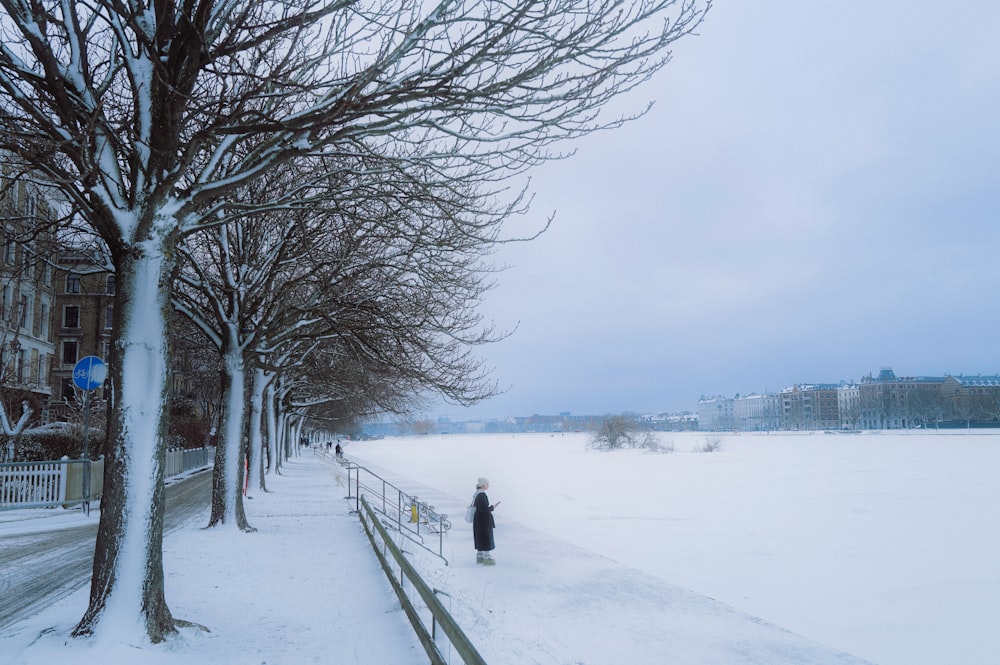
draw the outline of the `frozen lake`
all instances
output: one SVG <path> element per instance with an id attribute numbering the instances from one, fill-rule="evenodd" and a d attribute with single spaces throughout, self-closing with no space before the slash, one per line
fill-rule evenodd
<path id="1" fill-rule="evenodd" d="M 674 453 L 654 454 L 638 451 L 603 452 L 587 449 L 587 434 L 451 435 L 399 438 L 349 443 L 345 453 L 361 464 L 384 469 L 459 521 L 479 475 L 491 478 L 490 500 L 503 502 L 497 510 L 497 559 L 504 562 L 503 520 L 514 520 L 679 586 L 691 589 L 822 643 L 884 665 L 994 664 L 1000 661 L 1000 647 L 992 635 L 1000 613 L 1000 482 L 1000 432 L 959 433 L 747 434 L 663 433 L 660 442 L 673 445 Z M 708 439 L 721 439 L 721 451 L 696 452 Z"/>

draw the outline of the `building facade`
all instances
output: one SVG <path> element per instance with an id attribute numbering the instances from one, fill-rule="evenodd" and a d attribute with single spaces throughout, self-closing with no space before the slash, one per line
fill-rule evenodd
<path id="1" fill-rule="evenodd" d="M 734 411 L 734 399 L 720 396 L 704 398 L 699 399 L 698 408 L 699 428 L 703 430 L 712 431 L 733 430 L 737 427 Z"/>
<path id="2" fill-rule="evenodd" d="M 53 320 L 55 335 L 55 354 L 52 370 L 53 395 L 50 408 L 53 420 L 69 420 L 78 409 L 82 393 L 73 383 L 73 368 L 79 360 L 88 356 L 96 356 L 105 360 L 109 357 L 111 338 L 113 330 L 116 285 L 115 277 L 103 255 L 97 251 L 68 250 L 59 253 L 55 275 L 56 307 Z M 90 397 L 95 404 L 104 399 L 104 387 L 92 392 Z"/>
<path id="3" fill-rule="evenodd" d="M 54 214 L 35 184 L 11 171 L 7 164 L 0 166 L 0 384 L 5 411 L 13 421 L 19 417 L 24 403 L 46 423 L 52 390 L 51 365 L 55 350 L 52 322 L 52 313 L 55 307 L 54 268 L 50 260 L 55 241 L 53 222 Z"/>
<path id="4" fill-rule="evenodd" d="M 770 431 L 784 428 L 784 420 L 781 397 L 776 394 L 760 394 L 754 393 L 735 397 L 733 401 L 733 413 L 735 429 L 746 431 Z"/>

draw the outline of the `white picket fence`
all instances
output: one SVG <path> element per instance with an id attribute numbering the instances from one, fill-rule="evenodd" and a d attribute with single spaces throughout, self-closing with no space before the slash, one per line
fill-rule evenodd
<path id="1" fill-rule="evenodd" d="M 104 458 L 89 462 L 64 458 L 56 461 L 7 463 L 0 464 L 0 510 L 73 505 L 100 499 L 103 492 Z M 211 464 L 214 460 L 215 447 L 196 449 L 170 451 L 166 454 L 165 477 L 175 476 L 186 471 Z M 90 472 L 89 491 L 85 491 L 85 478 L 88 465 Z"/>
<path id="2" fill-rule="evenodd" d="M 29 508 L 63 505 L 67 506 L 99 498 L 103 489 L 103 459 L 90 462 L 65 458 L 57 461 L 10 463 L 0 464 L 0 509 Z M 88 465 L 91 477 L 89 496 L 84 497 L 84 479 Z"/>

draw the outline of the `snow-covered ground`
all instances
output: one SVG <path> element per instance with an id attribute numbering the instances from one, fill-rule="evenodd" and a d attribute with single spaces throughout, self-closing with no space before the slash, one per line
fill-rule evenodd
<path id="1" fill-rule="evenodd" d="M 522 524 L 637 569 L 666 583 L 688 588 L 819 642 L 884 665 L 1000 664 L 1000 642 L 993 636 L 1000 612 L 1000 433 L 916 432 L 857 434 L 663 434 L 660 443 L 674 444 L 675 453 L 658 455 L 638 451 L 600 452 L 586 449 L 585 434 L 443 436 L 350 443 L 348 456 L 397 472 L 441 491 L 432 497 L 441 511 L 460 516 L 480 474 L 491 479 L 490 500 L 503 502 L 496 512 L 498 567 L 547 554 L 520 551 L 509 533 Z M 716 437 L 723 447 L 715 453 L 691 453 Z M 471 558 L 472 546 L 467 542 L 455 557 Z"/>
<path id="2" fill-rule="evenodd" d="M 1000 616 L 1000 483 L 1000 435 L 958 433 L 834 435 L 724 435 L 718 453 L 692 452 L 714 434 L 663 435 L 676 449 L 672 454 L 588 451 L 585 434 L 433 436 L 350 443 L 346 454 L 453 516 L 445 551 L 449 566 L 417 550 L 414 560 L 491 665 L 657 663 L 732 665 L 739 663 L 861 663 L 863 658 L 881 665 L 994 664 L 1000 659 L 992 628 Z M 208 514 L 170 535 L 164 546 L 167 598 L 174 616 L 206 625 L 212 632 L 187 629 L 163 646 L 122 644 L 113 631 L 90 644 L 65 637 L 86 608 L 86 588 L 0 635 L 4 662 L 32 665 L 55 662 L 209 665 L 275 663 L 406 664 L 426 662 L 344 496 L 348 493 L 342 468 L 308 454 L 289 463 L 285 475 L 269 479 L 273 491 L 246 502 L 256 534 L 203 529 Z M 478 476 L 488 475 L 497 519 L 497 567 L 476 566 L 469 528 L 460 517 Z M 3 519 L 0 537 L 40 526 Z"/>
<path id="3" fill-rule="evenodd" d="M 169 535 L 164 543 L 165 590 L 168 604 L 174 617 L 202 625 L 212 632 L 186 627 L 175 638 L 157 646 L 129 643 L 121 637 L 136 632 L 103 625 L 107 633 L 91 641 L 67 637 L 86 608 L 89 585 L 43 612 L 0 634 L 0 652 L 4 665 L 49 665 L 53 663 L 156 665 L 291 665 L 319 663 L 410 665 L 427 659 L 390 589 L 355 516 L 347 514 L 353 506 L 344 500 L 346 485 L 339 467 L 310 456 L 290 460 L 284 476 L 270 478 L 274 491 L 247 502 L 247 514 L 258 531 L 249 535 L 234 529 L 204 529 L 210 511 Z M 88 519 L 79 513 L 25 520 L 27 511 L 0 514 L 0 562 L 4 537 Z M 42 515 L 52 515 L 54 511 L 36 511 Z"/>

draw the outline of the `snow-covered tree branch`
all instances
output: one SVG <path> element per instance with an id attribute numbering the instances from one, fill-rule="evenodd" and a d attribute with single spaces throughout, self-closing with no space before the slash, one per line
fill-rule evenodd
<path id="1" fill-rule="evenodd" d="M 113 404 L 106 455 L 107 473 L 89 606 L 75 633 L 91 635 L 105 622 L 142 626 L 143 636 L 157 642 L 176 628 L 164 598 L 161 550 L 168 320 L 182 237 L 230 221 L 239 191 L 278 169 L 320 161 L 338 168 L 357 169 L 370 156 L 433 173 L 439 182 L 492 183 L 500 196 L 503 180 L 553 156 L 556 142 L 620 124 L 623 118 L 602 116 L 603 105 L 649 78 L 669 60 L 669 45 L 697 28 L 709 3 L 692 0 L 556 0 L 545 4 L 527 0 L 391 0 L 351 2 L 344 0 L 193 0 L 189 2 L 95 0 L 91 2 L 0 0 L 0 145 L 53 184 L 109 247 L 118 281 L 115 331 L 108 384 Z M 421 314 L 398 299 L 383 304 L 406 312 L 386 320 L 397 333 L 418 324 L 443 334 L 446 362 L 434 365 L 428 340 L 397 338 L 386 348 L 382 324 L 355 332 L 353 348 L 370 361 L 423 357 L 407 371 L 442 379 L 468 362 L 459 347 L 468 338 L 447 329 L 470 322 L 439 310 Z M 452 255 L 442 249 L 413 258 L 447 262 Z M 322 168 L 310 185 L 330 182 Z"/>

